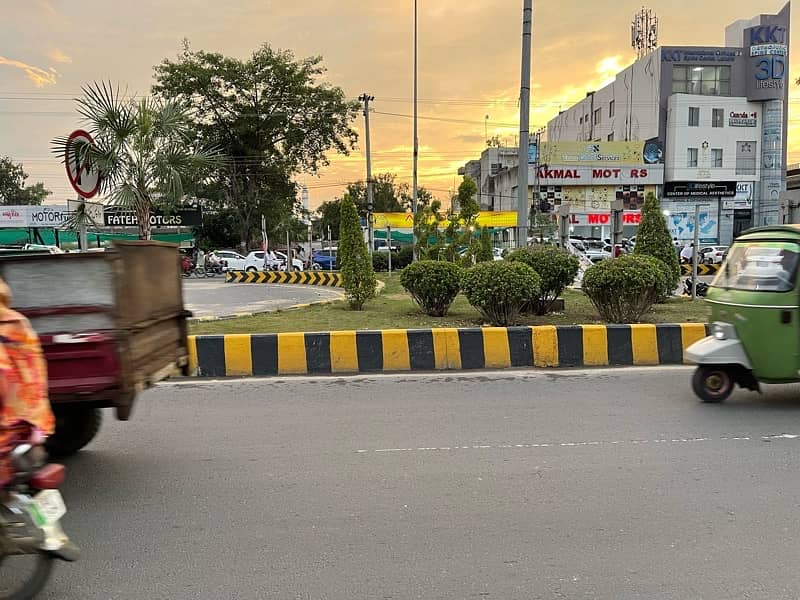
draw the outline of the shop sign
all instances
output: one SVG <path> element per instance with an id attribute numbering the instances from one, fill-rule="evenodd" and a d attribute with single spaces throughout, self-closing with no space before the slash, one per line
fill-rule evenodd
<path id="1" fill-rule="evenodd" d="M 660 145 L 657 141 L 645 142 L 641 141 L 629 142 L 622 141 L 610 142 L 574 142 L 564 141 L 552 142 L 548 141 L 541 144 L 538 157 L 540 165 L 577 165 L 608 166 L 657 164 L 663 161 L 663 154 Z"/>
<path id="2" fill-rule="evenodd" d="M 571 225 L 580 226 L 598 226 L 611 225 L 611 212 L 591 212 L 589 213 L 576 213 L 570 214 L 569 220 Z M 630 226 L 638 226 L 641 221 L 641 211 L 624 211 L 622 217 L 623 225 Z"/>
<path id="3" fill-rule="evenodd" d="M 729 127 L 757 127 L 757 112 L 753 112 L 749 113 L 745 112 L 735 112 L 733 111 L 729 113 Z"/>
<path id="4" fill-rule="evenodd" d="M 664 182 L 664 197 L 669 198 L 686 198 L 709 197 L 735 197 L 737 193 L 737 182 L 731 181 L 708 182 L 686 181 Z"/>
<path id="5" fill-rule="evenodd" d="M 663 165 L 649 165 L 645 167 L 591 166 L 547 165 L 539 168 L 537 172 L 539 183 L 543 185 L 597 185 L 616 184 L 620 185 L 641 184 L 657 185 L 663 183 Z"/>
<path id="6" fill-rule="evenodd" d="M 158 211 L 154 211 L 150 216 L 150 222 L 152 227 L 192 227 L 202 225 L 202 211 L 200 207 L 191 207 L 187 208 L 181 208 L 169 213 Z M 123 211 L 106 209 L 103 216 L 105 226 L 110 227 L 138 227 L 139 222 L 135 213 L 130 211 Z"/>

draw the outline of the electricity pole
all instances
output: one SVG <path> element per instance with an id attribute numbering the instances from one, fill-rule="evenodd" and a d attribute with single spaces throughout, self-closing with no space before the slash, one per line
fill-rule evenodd
<path id="1" fill-rule="evenodd" d="M 417 123 L 418 119 L 417 108 L 417 95 L 418 91 L 417 72 L 418 57 L 417 48 L 418 43 L 417 36 L 417 0 L 414 0 L 413 23 L 413 88 L 413 141 L 412 196 L 412 209 L 414 220 L 414 226 L 416 224 L 418 197 L 418 130 Z M 417 246 L 416 231 L 414 227 L 413 232 L 414 261 L 417 259 Z"/>
<path id="2" fill-rule="evenodd" d="M 369 102 L 374 100 L 375 98 L 364 92 L 358 99 L 364 103 L 365 133 L 366 159 L 367 179 L 367 217 L 368 239 L 369 253 L 372 254 L 374 250 L 373 209 L 374 207 L 373 200 L 373 183 L 371 169 L 371 153 L 370 138 L 369 115 Z"/>
<path id="3" fill-rule="evenodd" d="M 530 89 L 531 71 L 531 48 L 532 8 L 533 0 L 524 0 L 521 73 L 520 114 L 520 127 L 518 171 L 518 203 L 517 210 L 518 232 L 517 247 L 522 247 L 521 239 L 527 240 L 527 226 L 529 218 L 528 201 L 528 157 L 529 135 Z"/>

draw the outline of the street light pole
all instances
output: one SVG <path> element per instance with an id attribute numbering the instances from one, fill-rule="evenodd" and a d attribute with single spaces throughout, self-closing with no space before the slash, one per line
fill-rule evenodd
<path id="1" fill-rule="evenodd" d="M 528 201 L 528 159 L 530 103 L 532 9 L 533 0 L 524 0 L 521 72 L 520 117 L 520 128 L 518 170 L 518 191 L 517 218 L 518 232 L 517 247 L 522 247 L 520 238 L 527 237 L 527 227 L 529 218 Z"/>
<path id="2" fill-rule="evenodd" d="M 369 119 L 369 105 L 370 101 L 374 101 L 374 96 L 364 93 L 358 97 L 364 104 L 365 132 L 367 183 L 367 224 L 369 253 L 372 254 L 374 250 L 374 239 L 373 216 L 374 205 L 373 202 L 373 184 L 371 166 L 370 124 Z"/>
<path id="3" fill-rule="evenodd" d="M 412 190 L 412 210 L 414 218 L 414 225 L 416 225 L 418 194 L 418 127 L 417 96 L 418 92 L 417 69 L 418 61 L 417 18 L 418 0 L 414 0 L 413 29 L 414 31 L 413 40 L 413 145 Z M 413 232 L 414 258 L 417 259 L 417 240 L 416 231 L 414 227 Z"/>

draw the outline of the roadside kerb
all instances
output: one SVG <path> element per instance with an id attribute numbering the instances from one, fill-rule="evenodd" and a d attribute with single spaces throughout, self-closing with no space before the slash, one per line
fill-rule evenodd
<path id="1" fill-rule="evenodd" d="M 492 328 L 448 328 L 415 330 L 343 331 L 311 333 L 248 334 L 193 336 L 189 338 L 190 368 L 193 373 L 205 377 L 373 373 L 411 371 L 498 369 L 524 367 L 561 367 L 657 365 L 684 364 L 684 349 L 708 334 L 708 325 L 695 323 L 671 324 L 549 326 Z"/>

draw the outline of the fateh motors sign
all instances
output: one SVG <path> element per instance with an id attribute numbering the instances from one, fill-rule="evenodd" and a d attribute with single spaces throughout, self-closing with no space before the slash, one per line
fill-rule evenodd
<path id="1" fill-rule="evenodd" d="M 498 228 L 517 227 L 517 211 L 485 211 L 480 213 L 477 218 L 477 226 L 482 227 Z M 410 213 L 374 213 L 374 229 L 384 229 L 388 226 L 394 229 L 413 229 L 413 215 Z M 445 219 L 440 222 L 439 227 L 444 228 L 449 225 L 449 221 Z M 428 222 L 433 222 L 433 216 Z"/>

